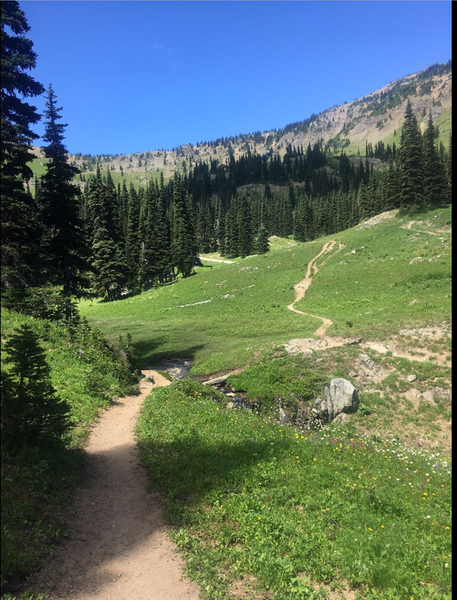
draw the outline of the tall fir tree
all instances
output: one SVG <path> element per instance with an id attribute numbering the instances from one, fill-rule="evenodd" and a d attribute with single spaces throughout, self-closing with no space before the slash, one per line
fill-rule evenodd
<path id="1" fill-rule="evenodd" d="M 125 254 L 128 267 L 129 277 L 134 286 L 137 282 L 137 272 L 139 263 L 140 247 L 139 231 L 140 221 L 140 198 L 133 185 L 131 183 L 129 192 L 128 217 L 126 239 L 126 247 Z"/>
<path id="2" fill-rule="evenodd" d="M 222 257 L 225 255 L 225 213 L 222 201 L 219 195 L 216 200 L 215 216 L 214 229 L 214 237 L 216 241 L 217 245 L 217 249 Z"/>
<path id="3" fill-rule="evenodd" d="M 390 158 L 387 172 L 384 178 L 382 187 L 383 205 L 383 210 L 388 211 L 400 207 L 400 182 L 399 173 L 394 161 L 392 158 Z"/>
<path id="4" fill-rule="evenodd" d="M 412 108 L 411 102 L 408 100 L 405 112 L 401 139 L 400 158 L 400 213 L 416 212 L 425 209 L 423 182 L 422 169 L 423 165 L 422 140 L 416 117 Z"/>
<path id="5" fill-rule="evenodd" d="M 449 139 L 449 147 L 446 158 L 446 171 L 447 175 L 448 193 L 447 201 L 452 204 L 452 135 L 450 132 Z"/>
<path id="6" fill-rule="evenodd" d="M 160 183 L 158 190 L 156 205 L 156 222 L 155 233 L 158 252 L 158 256 L 156 260 L 157 268 L 159 275 L 159 283 L 165 283 L 174 277 L 173 260 L 172 252 L 171 248 L 172 244 L 172 230 L 169 213 L 167 210 L 167 190 L 164 184 L 163 174 L 162 172 Z"/>
<path id="7" fill-rule="evenodd" d="M 268 234 L 264 225 L 262 221 L 258 233 L 255 248 L 256 254 L 265 254 L 270 250 Z"/>
<path id="8" fill-rule="evenodd" d="M 110 300 L 117 300 L 129 281 L 127 264 L 125 257 L 124 250 L 116 239 L 115 226 L 113 221 L 112 208 L 109 204 L 109 197 L 106 193 L 105 185 L 103 183 L 99 166 L 97 166 L 96 176 L 89 183 L 87 194 L 87 210 L 88 216 L 87 225 L 91 242 L 92 258 L 91 270 L 93 291 L 97 296 L 106 297 Z"/>
<path id="9" fill-rule="evenodd" d="M 181 273 L 183 277 L 187 277 L 191 274 L 193 266 L 197 263 L 197 253 L 196 237 L 190 207 L 186 197 L 186 193 L 182 179 L 176 173 L 173 182 L 173 224 L 172 253 L 173 261 L 178 273 Z"/>
<path id="10" fill-rule="evenodd" d="M 371 209 L 366 186 L 363 180 L 362 180 L 359 186 L 358 195 L 358 208 L 359 216 L 360 220 L 368 219 L 371 215 Z"/>
<path id="11" fill-rule="evenodd" d="M 447 202 L 447 181 L 446 170 L 435 144 L 435 128 L 433 124 L 432 116 L 430 111 L 426 129 L 423 135 L 423 179 L 424 201 L 427 208 L 431 209 L 442 205 Z"/>
<path id="12" fill-rule="evenodd" d="M 238 212 L 236 218 L 238 233 L 238 249 L 239 255 L 243 258 L 249 255 L 253 252 L 254 238 L 252 227 L 252 218 L 250 202 L 248 197 L 245 193 L 241 193 L 238 200 Z"/>
<path id="13" fill-rule="evenodd" d="M 35 107 L 23 99 L 41 95 L 44 91 L 44 87 L 26 72 L 36 67 L 36 54 L 32 49 L 34 44 L 25 35 L 30 29 L 25 16 L 17 1 L 11 0 L 6 2 L 1 2 L 1 138 L 0 143 L 1 181 L 1 282 L 2 288 L 25 288 L 31 284 L 37 283 L 37 275 L 41 275 L 41 269 L 37 260 L 39 243 L 40 229 L 36 216 L 36 208 L 32 197 L 24 187 L 24 182 L 31 178 L 32 172 L 28 164 L 34 157 L 31 144 L 39 137 L 30 127 L 41 119 Z"/>
<path id="14" fill-rule="evenodd" d="M 66 318 L 71 319 L 73 308 L 72 297 L 80 298 L 87 295 L 90 284 L 86 274 L 88 267 L 89 253 L 86 243 L 82 222 L 79 215 L 79 188 L 72 183 L 74 176 L 79 172 L 77 168 L 69 164 L 67 152 L 63 142 L 66 125 L 56 122 L 61 119 L 59 113 L 62 109 L 57 107 L 55 93 L 50 84 L 44 114 L 46 118 L 43 139 L 47 144 L 44 149 L 45 156 L 48 160 L 45 173 L 41 179 L 39 189 L 39 217 L 43 225 L 43 234 L 41 242 L 41 251 L 44 255 L 44 264 L 47 265 L 49 283 L 62 287 Z"/>
<path id="15" fill-rule="evenodd" d="M 145 196 L 145 201 L 140 214 L 139 234 L 140 248 L 138 278 L 140 284 L 143 289 L 148 289 L 158 277 L 157 268 L 157 253 L 158 255 L 157 241 L 155 233 L 155 191 L 154 187 L 150 185 Z"/>
<path id="16" fill-rule="evenodd" d="M 237 214 L 237 199 L 236 197 L 230 202 L 225 219 L 225 232 L 224 247 L 225 251 L 223 255 L 229 258 L 233 258 L 239 256 L 239 232 Z"/>
<path id="17" fill-rule="evenodd" d="M 305 200 L 303 192 L 299 196 L 294 213 L 294 217 L 293 236 L 295 240 L 304 242 L 306 240 L 304 219 L 305 211 Z"/>

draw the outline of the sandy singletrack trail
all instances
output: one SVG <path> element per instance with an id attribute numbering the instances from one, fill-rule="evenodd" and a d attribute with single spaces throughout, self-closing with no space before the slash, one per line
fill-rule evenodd
<path id="1" fill-rule="evenodd" d="M 147 477 L 139 462 L 138 447 L 133 433 L 141 406 L 152 387 L 170 385 L 169 381 L 155 371 L 142 371 L 146 375 L 151 375 L 155 383 L 151 384 L 144 378 L 140 381 L 140 395 L 120 398 L 115 405 L 104 413 L 92 431 L 87 449 L 86 477 L 76 494 L 72 515 L 69 524 L 70 536 L 58 546 L 55 553 L 37 574 L 33 583 L 41 587 L 49 599 L 82 600 L 197 600 L 199 596 L 198 585 L 183 576 L 181 560 L 175 552 L 175 545 L 167 538 L 160 497 L 156 494 L 147 493 Z"/>
<path id="2" fill-rule="evenodd" d="M 324 244 L 321 251 L 308 263 L 306 277 L 295 286 L 295 299 L 293 303 L 287 306 L 288 309 L 299 314 L 313 317 L 321 320 L 322 324 L 314 333 L 315 336 L 326 342 L 326 347 L 328 348 L 342 345 L 343 342 L 326 335 L 326 331 L 333 323 L 330 319 L 309 313 L 304 312 L 294 308 L 295 303 L 304 298 L 306 291 L 311 285 L 313 276 L 318 272 L 317 261 L 326 254 L 332 254 L 337 241 L 331 241 Z M 336 251 L 340 250 L 342 246 L 341 245 Z"/>

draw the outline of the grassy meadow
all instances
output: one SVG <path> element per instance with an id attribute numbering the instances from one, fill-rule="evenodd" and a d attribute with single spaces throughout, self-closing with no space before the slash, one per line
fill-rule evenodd
<path id="1" fill-rule="evenodd" d="M 309 338 L 322 322 L 318 319 L 293 313 L 285 308 L 294 300 L 294 286 L 305 277 L 308 262 L 319 252 L 326 241 L 333 239 L 344 247 L 317 263 L 323 263 L 305 297 L 296 307 L 304 312 L 329 318 L 335 323 L 327 333 L 331 335 L 380 339 L 397 332 L 400 327 L 434 325 L 450 321 L 451 308 L 450 233 L 451 211 L 447 208 L 421 215 L 418 223 L 407 229 L 408 219 L 393 218 L 371 227 L 362 226 L 308 243 L 298 243 L 291 240 L 275 240 L 269 253 L 237 260 L 230 264 L 207 261 L 190 278 L 116 302 L 86 301 L 80 304 L 81 313 L 111 339 L 130 331 L 144 367 L 150 366 L 164 357 L 189 357 L 195 360 L 192 375 L 208 374 L 245 365 L 261 350 L 294 338 Z"/>
<path id="2" fill-rule="evenodd" d="M 29 455 L 2 458 L 2 584 L 37 567 L 48 551 L 65 533 L 61 516 L 81 472 L 81 449 L 101 407 L 108 407 L 116 396 L 132 392 L 132 383 L 118 352 L 107 345 L 104 336 L 114 345 L 130 333 L 142 366 L 151 368 L 164 358 L 192 358 L 191 378 L 153 391 L 145 402 L 136 431 L 142 458 L 153 489 L 163 493 L 171 535 L 185 558 L 187 573 L 199 583 L 203 597 L 212 600 L 450 600 L 452 571 L 451 524 L 451 333 L 439 325 L 451 323 L 451 208 L 446 208 L 408 218 L 392 217 L 307 243 L 272 237 L 270 253 L 220 263 L 218 254 L 207 255 L 191 277 L 110 303 L 97 300 L 82 301 L 78 308 L 95 332 L 83 326 L 73 329 L 2 310 L 2 340 L 25 321 L 32 323 L 48 356 L 53 386 L 70 405 L 74 427 L 70 453 L 62 458 Z M 319 431 L 278 425 L 278 395 L 284 405 L 313 402 L 333 376 L 347 378 L 359 389 L 360 407 L 345 425 L 332 424 Z M 395 343 L 399 353 L 376 350 L 376 346 L 345 345 L 307 355 L 288 355 L 282 344 L 294 338 L 311 338 L 322 321 L 314 314 L 334 321 L 328 333 L 340 339 L 362 337 L 364 342 Z M 225 396 L 190 379 L 228 372 L 239 367 L 247 367 L 227 380 L 229 386 L 246 392 L 253 410 L 227 410 Z M 286 308 L 295 297 L 294 286 L 305 277 L 308 264 L 331 238 L 336 241 L 333 253 L 320 257 L 311 286 L 296 307 L 309 315 L 295 314 Z M 363 379 L 361 352 L 373 360 L 382 377 Z M 402 328 L 429 328 L 430 336 L 401 336 Z M 25 593 L 20 600 L 32 600 L 33 592 Z"/>
<path id="3" fill-rule="evenodd" d="M 163 492 L 173 538 L 186 559 L 187 571 L 201 586 L 203 598 L 212 599 L 315 600 L 319 599 L 416 600 L 451 598 L 451 470 L 449 460 L 406 447 L 394 438 L 352 435 L 347 429 L 332 425 L 320 432 L 302 431 L 280 426 L 253 412 L 226 409 L 217 393 L 196 382 L 184 381 L 156 390 L 146 400 L 137 430 L 143 463 L 148 471 L 152 488 Z"/>

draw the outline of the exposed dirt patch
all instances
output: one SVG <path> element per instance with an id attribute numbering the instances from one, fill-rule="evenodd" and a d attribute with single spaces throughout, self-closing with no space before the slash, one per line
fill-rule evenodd
<path id="1" fill-rule="evenodd" d="M 360 229 L 374 226 L 381 222 L 394 218 L 399 211 L 395 208 L 394 210 L 388 211 L 375 216 L 360 224 L 356 229 L 360 230 Z M 410 222 L 414 224 L 414 221 Z M 406 228 L 410 229 L 410 226 Z"/>
<path id="2" fill-rule="evenodd" d="M 49 600 L 119 600 L 123 599 L 146 600 L 198 600 L 199 594 L 198 585 L 183 577 L 182 562 L 175 552 L 175 546 L 167 536 L 167 528 L 164 521 L 162 498 L 157 494 L 147 493 L 148 484 L 146 475 L 139 463 L 138 449 L 133 432 L 142 403 L 153 387 L 170 385 L 170 381 L 155 371 L 143 371 L 144 375 L 152 376 L 154 385 L 145 378 L 140 382 L 140 395 L 120 398 L 115 406 L 106 411 L 92 431 L 87 449 L 86 479 L 77 492 L 68 522 L 70 534 L 67 540 L 58 545 L 54 554 L 43 568 L 27 582 L 28 589 L 38 587 L 47 593 Z"/>

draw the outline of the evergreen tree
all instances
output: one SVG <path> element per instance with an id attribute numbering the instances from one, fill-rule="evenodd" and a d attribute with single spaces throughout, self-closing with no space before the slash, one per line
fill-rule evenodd
<path id="1" fill-rule="evenodd" d="M 402 213 L 409 212 L 416 212 L 424 209 L 424 201 L 422 169 L 423 164 L 422 157 L 422 141 L 420 131 L 410 102 L 409 100 L 405 111 L 404 122 L 401 139 L 400 158 L 400 200 L 401 198 L 400 210 Z"/>
<path id="2" fill-rule="evenodd" d="M 225 218 L 224 207 L 219 196 L 216 201 L 215 217 L 214 230 L 214 237 L 217 244 L 217 248 L 222 257 L 225 255 Z"/>
<path id="3" fill-rule="evenodd" d="M 306 194 L 302 193 L 299 197 L 294 216 L 294 227 L 293 231 L 294 239 L 301 241 L 308 241 L 314 239 L 315 235 L 314 230 L 314 217 L 313 210 L 309 198 Z"/>
<path id="4" fill-rule="evenodd" d="M 288 195 L 280 199 L 279 214 L 279 235 L 282 237 L 287 237 L 293 233 L 293 214 L 292 207 L 290 199 L 290 192 Z"/>
<path id="5" fill-rule="evenodd" d="M 163 180 L 163 176 L 161 173 L 161 180 L 156 205 L 156 221 L 155 234 L 158 251 L 158 256 L 156 261 L 160 284 L 174 277 L 173 266 L 173 260 L 171 248 L 171 223 L 166 211 L 167 199 L 167 192 Z"/>
<path id="6" fill-rule="evenodd" d="M 388 169 L 383 182 L 383 209 L 387 211 L 397 208 L 399 208 L 401 199 L 400 198 L 400 181 L 399 174 L 393 159 L 390 159 Z"/>
<path id="7" fill-rule="evenodd" d="M 433 124 L 431 112 L 430 111 L 427 127 L 423 136 L 423 177 L 424 201 L 427 208 L 435 208 L 447 202 L 447 180 L 445 166 L 442 161 L 435 145 L 435 128 Z"/>
<path id="8" fill-rule="evenodd" d="M 189 205 L 186 201 L 186 194 L 182 180 L 176 173 L 173 182 L 173 226 L 172 249 L 173 262 L 177 269 L 184 277 L 188 277 L 191 273 L 197 259 L 197 249 L 192 217 L 189 210 Z"/>
<path id="9" fill-rule="evenodd" d="M 38 255 L 40 228 L 36 218 L 36 211 L 32 196 L 24 188 L 24 184 L 33 174 L 28 164 L 34 157 L 31 151 L 31 143 L 39 137 L 29 128 L 41 119 L 35 107 L 24 101 L 24 98 L 40 96 L 44 91 L 43 87 L 26 72 L 36 66 L 36 54 L 32 51 L 33 43 L 23 35 L 30 30 L 24 14 L 17 1 L 11 0 L 6 2 L 1 2 L 1 128 L 0 155 L 2 184 L 1 189 L 1 283 L 3 288 L 19 287 L 24 288 L 33 283 L 41 272 L 37 259 Z"/>
<path id="10" fill-rule="evenodd" d="M 371 210 L 366 187 L 362 180 L 359 186 L 358 197 L 358 209 L 360 221 L 369 218 L 371 215 Z"/>
<path id="11" fill-rule="evenodd" d="M 354 190 L 352 190 L 349 195 L 349 199 L 351 207 L 350 218 L 350 227 L 357 225 L 360 221 L 359 212 L 358 193 Z"/>
<path id="12" fill-rule="evenodd" d="M 79 298 L 87 294 L 89 283 L 85 273 L 88 267 L 88 250 L 81 220 L 79 214 L 79 188 L 70 182 L 78 172 L 77 168 L 69 164 L 66 147 L 63 145 L 65 125 L 57 123 L 61 109 L 56 107 L 56 97 L 50 84 L 48 91 L 45 113 L 45 132 L 43 138 L 47 145 L 44 149 L 45 156 L 48 160 L 45 173 L 41 179 L 39 189 L 39 217 L 43 225 L 43 236 L 41 242 L 41 252 L 43 252 L 48 272 L 48 280 L 55 285 L 62 286 L 62 293 L 66 310 L 66 318 L 70 319 L 72 315 L 72 296 Z"/>
<path id="13" fill-rule="evenodd" d="M 259 208 L 259 219 L 260 225 L 259 225 L 257 238 L 255 246 L 255 250 L 257 254 L 263 254 L 269 251 L 270 248 L 269 243 L 269 236 L 264 224 L 265 216 L 265 205 L 263 200 L 261 200 Z"/>
<path id="14" fill-rule="evenodd" d="M 257 238 L 256 245 L 256 254 L 264 254 L 269 251 L 270 247 L 269 244 L 268 233 L 262 221 L 260 226 Z"/>
<path id="15" fill-rule="evenodd" d="M 70 427 L 69 416 L 69 406 L 57 396 L 50 380 L 50 369 L 46 361 L 45 353 L 38 341 L 38 337 L 28 324 L 24 324 L 10 336 L 4 346 L 6 356 L 4 361 L 9 370 L 2 371 L 1 420 L 2 440 L 9 448 L 18 449 L 25 445 L 45 447 L 63 442 L 64 436 Z"/>
<path id="16" fill-rule="evenodd" d="M 337 231 L 343 231 L 350 228 L 351 218 L 351 208 L 349 200 L 349 195 L 340 191 L 335 193 L 337 208 Z"/>
<path id="17" fill-rule="evenodd" d="M 99 296 L 106 297 L 111 301 L 119 298 L 123 289 L 128 283 L 128 269 L 123 250 L 119 243 L 115 239 L 115 229 L 112 217 L 112 207 L 110 207 L 105 187 L 102 181 L 99 165 L 97 167 L 96 176 L 89 182 L 87 203 L 88 225 L 92 251 L 92 285 L 94 293 Z"/>
<path id="18" fill-rule="evenodd" d="M 294 214 L 294 219 L 293 236 L 295 240 L 304 242 L 306 239 L 304 217 L 305 219 L 305 198 L 303 193 L 299 197 Z"/>
<path id="19" fill-rule="evenodd" d="M 132 183 L 129 191 L 128 216 L 126 238 L 126 244 L 125 255 L 128 268 L 129 277 L 133 284 L 137 283 L 137 272 L 139 263 L 140 247 L 139 231 L 140 221 L 140 199 Z"/>
<path id="20" fill-rule="evenodd" d="M 139 229 L 140 249 L 138 276 L 139 282 L 143 289 L 148 289 L 158 277 L 157 264 L 157 257 L 158 251 L 155 233 L 155 203 L 154 188 L 150 186 L 146 195 L 144 208 L 141 212 Z"/>
<path id="21" fill-rule="evenodd" d="M 213 229 L 210 211 L 209 206 L 206 204 L 200 206 L 198 217 L 197 233 L 198 239 L 198 244 L 199 252 L 204 253 L 208 253 L 212 247 L 213 238 L 212 233 Z"/>
<path id="22" fill-rule="evenodd" d="M 238 205 L 238 213 L 236 217 L 238 232 L 238 249 L 239 255 L 243 258 L 253 253 L 253 244 L 254 240 L 252 226 L 252 217 L 249 199 L 245 193 L 243 193 L 239 196 Z"/>
<path id="23" fill-rule="evenodd" d="M 225 221 L 225 238 L 224 245 L 225 251 L 224 256 L 231 258 L 237 257 L 240 253 L 239 248 L 239 238 L 238 240 L 239 233 L 237 208 L 238 200 L 236 196 L 231 202 L 227 211 Z"/>
<path id="24" fill-rule="evenodd" d="M 452 136 L 450 133 L 449 140 L 449 149 L 447 153 L 446 162 L 446 168 L 448 188 L 448 194 L 447 201 L 452 204 Z"/>
<path id="25" fill-rule="evenodd" d="M 119 205 L 120 225 L 121 237 L 125 245 L 126 243 L 128 223 L 129 197 L 129 194 L 126 183 L 125 178 L 122 182 L 122 188 L 118 196 L 119 198 Z"/>
<path id="26" fill-rule="evenodd" d="M 368 183 L 367 188 L 367 194 L 370 207 L 370 217 L 374 216 L 383 212 L 383 200 L 381 194 L 381 190 L 377 180 L 373 172 L 371 172 Z"/>

